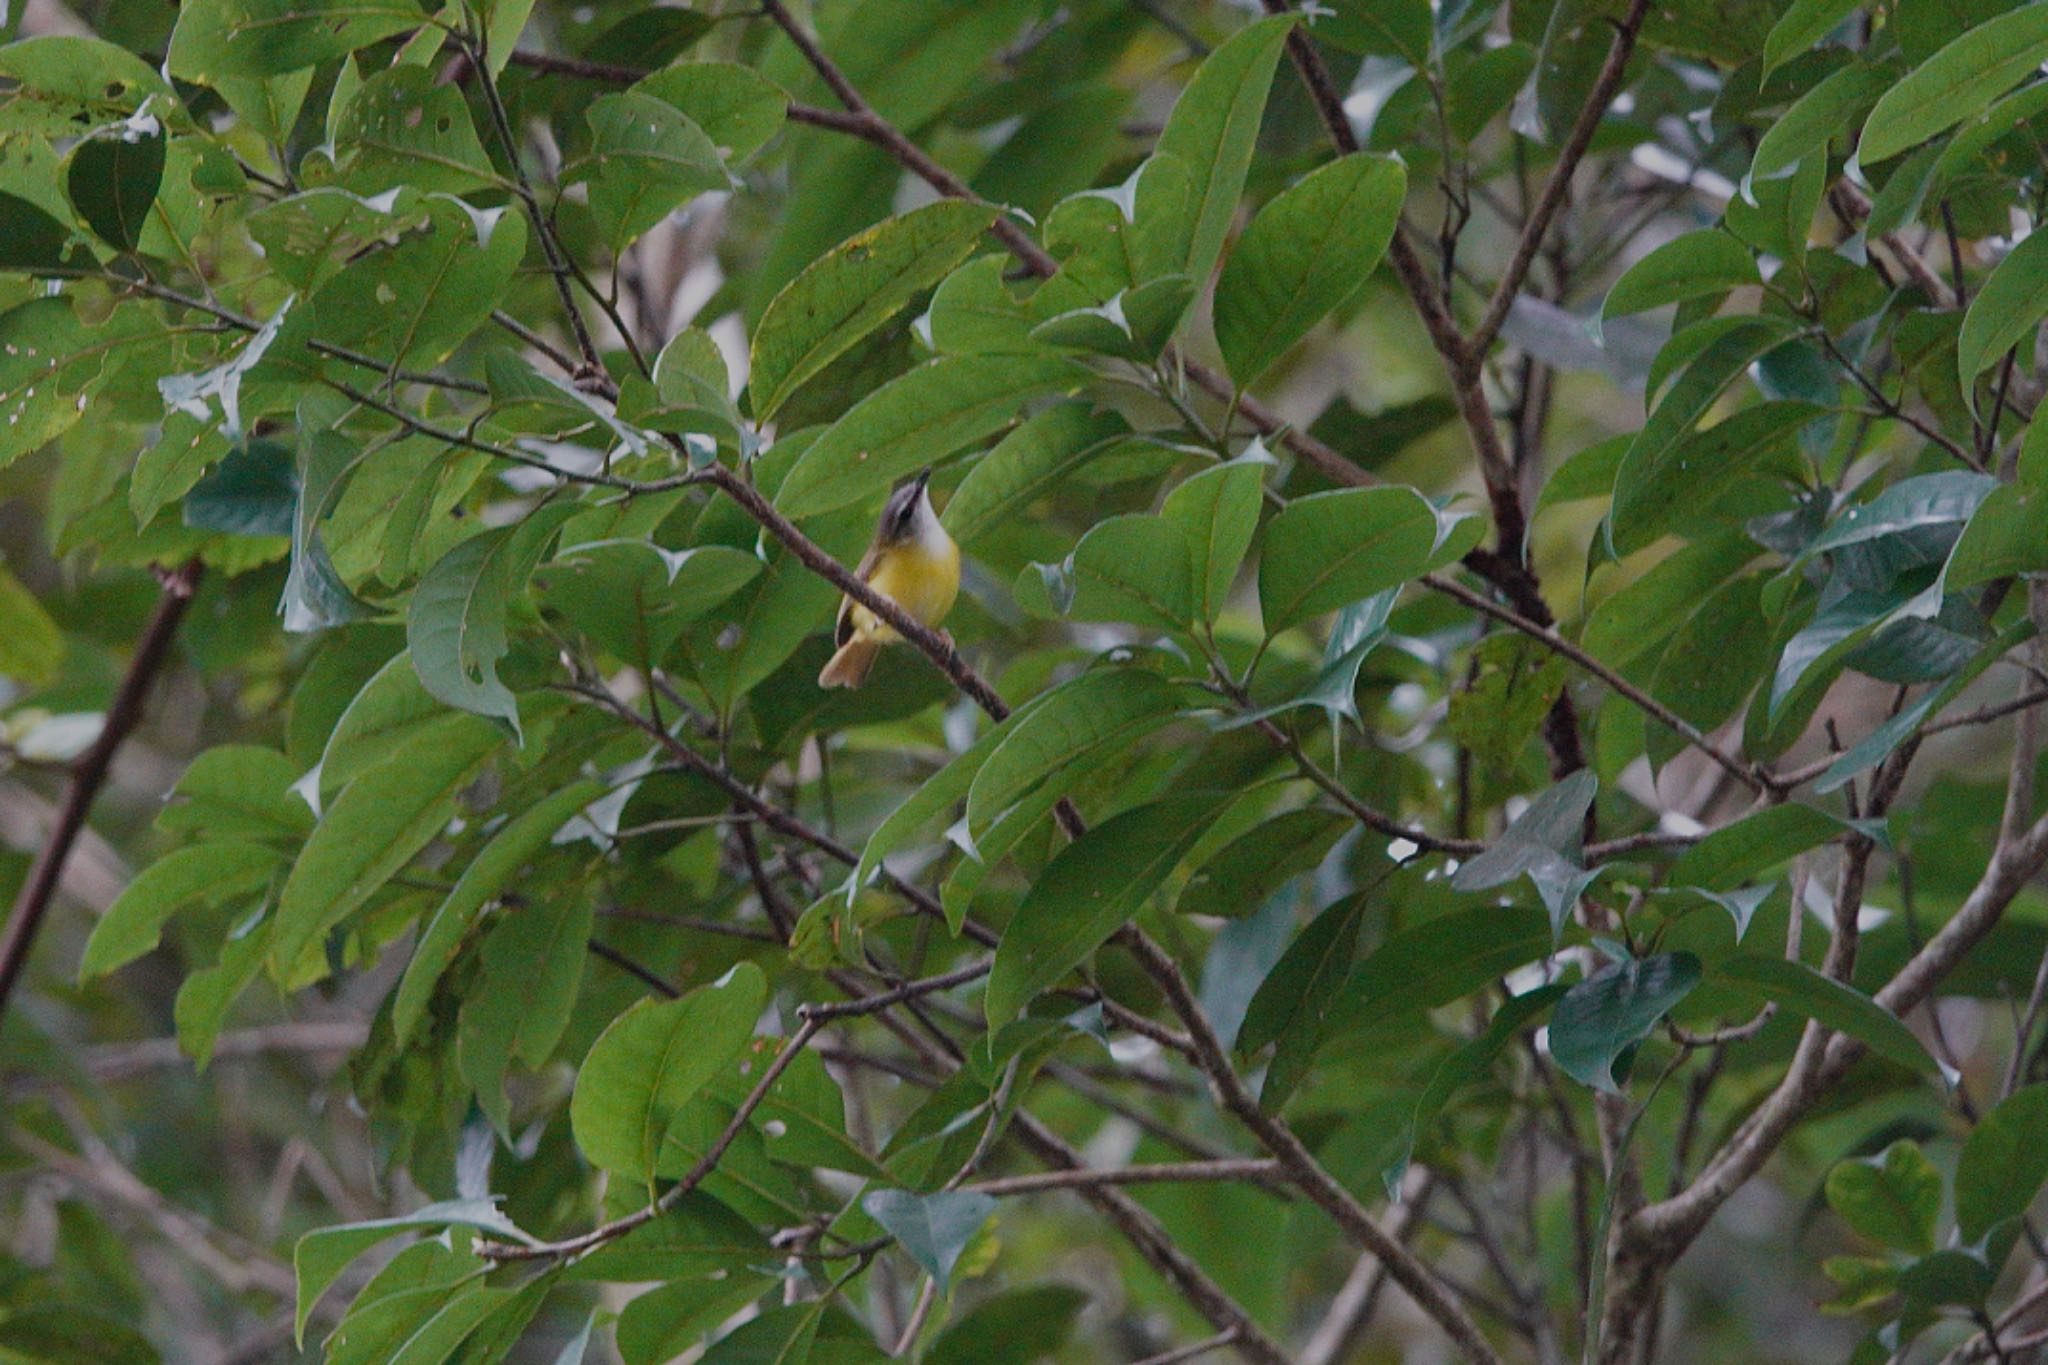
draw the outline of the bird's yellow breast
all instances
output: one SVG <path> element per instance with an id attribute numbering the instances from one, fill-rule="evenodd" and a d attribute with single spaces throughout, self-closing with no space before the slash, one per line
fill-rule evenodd
<path id="1" fill-rule="evenodd" d="M 949 539 L 939 546 L 915 540 L 881 550 L 867 580 L 875 590 L 896 602 L 920 622 L 935 627 L 946 617 L 954 603 L 960 582 L 960 560 L 958 548 Z M 895 640 L 898 633 L 857 603 L 852 606 L 852 618 L 857 632 L 878 640 Z"/>

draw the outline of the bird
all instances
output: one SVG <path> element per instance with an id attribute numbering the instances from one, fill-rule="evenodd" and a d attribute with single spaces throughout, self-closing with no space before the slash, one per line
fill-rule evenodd
<path id="1" fill-rule="evenodd" d="M 855 571 L 857 577 L 926 626 L 937 628 L 953 606 L 960 582 L 960 557 L 958 547 L 942 526 L 929 498 L 929 467 L 893 492 L 884 508 L 873 541 Z M 820 688 L 857 688 L 864 682 L 882 646 L 900 638 L 898 631 L 848 595 L 842 599 L 837 616 L 834 640 L 837 649 L 817 678 Z"/>

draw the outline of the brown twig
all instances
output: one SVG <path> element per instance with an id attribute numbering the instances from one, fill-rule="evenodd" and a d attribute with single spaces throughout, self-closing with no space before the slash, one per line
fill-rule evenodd
<path id="1" fill-rule="evenodd" d="M 203 573 L 196 558 L 175 570 L 160 574 L 161 587 L 158 601 L 106 713 L 100 731 L 72 767 L 52 832 L 39 851 L 16 900 L 0 945 L 0 1019 L 4 1019 L 9 999 L 27 964 L 39 929 L 55 896 L 67 857 L 85 825 L 93 804 L 108 774 L 114 754 L 142 718 L 147 696 L 169 657 L 169 650 Z"/>
<path id="2" fill-rule="evenodd" d="M 1476 366 L 1500 331 L 1560 209 L 1569 195 L 1572 179 L 1622 83 L 1637 38 L 1647 14 L 1649 0 L 1633 0 L 1627 12 L 1615 27 L 1615 34 L 1606 57 L 1562 147 L 1552 171 L 1532 205 L 1503 274 L 1481 318 L 1467 339 L 1466 363 Z"/>

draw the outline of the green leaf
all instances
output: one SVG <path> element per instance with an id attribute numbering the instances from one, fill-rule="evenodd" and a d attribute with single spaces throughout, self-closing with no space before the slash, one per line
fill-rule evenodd
<path id="1" fill-rule="evenodd" d="M 0 1317 L 0 1359 L 43 1365 L 156 1365 L 160 1358 L 150 1341 L 132 1328 L 74 1305 L 36 1306 L 31 1304 Z"/>
<path id="2" fill-rule="evenodd" d="M 1785 174 L 1814 153 L 1825 154 L 1832 140 L 1855 126 L 1856 120 L 1898 80 L 1900 72 L 1893 64 L 1854 62 L 1806 91 L 1769 127 L 1759 141 L 1746 181 L 1763 181 Z"/>
<path id="3" fill-rule="evenodd" d="M 1355 295 L 1369 278 L 1388 245 L 1399 218 L 1406 187 L 1406 171 L 1396 158 L 1359 154 L 1339 158 L 1302 178 L 1263 207 L 1234 245 L 1217 284 L 1214 305 L 1214 329 L 1227 369 L 1240 387 L 1247 386 L 1297 343 L 1317 321 Z"/>
<path id="4" fill-rule="evenodd" d="M 1950 555 L 1941 578 L 1946 591 L 1952 593 L 2002 578 L 2048 570 L 2048 488 L 2023 483 L 2003 484 L 1993 489 L 1975 510 Z"/>
<path id="5" fill-rule="evenodd" d="M 662 1141 L 674 1116 L 736 1057 L 750 1039 L 766 999 L 766 982 L 758 966 L 741 962 L 718 982 L 672 1000 L 642 1000 L 616 1018 L 596 1041 L 579 1069 L 569 1111 L 577 1147 L 598 1167 L 637 1181 L 651 1181 Z"/>
<path id="6" fill-rule="evenodd" d="M 2036 233 L 2020 241 L 1981 284 L 1971 298 L 1957 345 L 1957 371 L 1967 396 L 1977 376 L 2001 360 L 2005 352 L 2032 336 L 2048 310 L 2048 236 Z M 2048 22 L 2048 14 L 2028 9 L 2020 14 L 2036 14 Z"/>
<path id="7" fill-rule="evenodd" d="M 0 313 L 0 469 L 55 438 L 79 420 L 88 402 L 87 392 L 109 352 L 121 342 L 124 330 L 111 322 L 99 329 L 89 329 L 78 319 L 68 298 L 43 296 Z M 0 268 L 6 265 L 6 209 L 0 202 Z"/>
<path id="8" fill-rule="evenodd" d="M 957 542 L 971 550 L 984 537 L 1027 511 L 1034 502 L 1054 491 L 1083 466 L 1130 436 L 1130 427 L 1118 414 L 1078 402 L 1054 404 L 1026 419 L 973 464 L 943 511 L 941 520 Z"/>
<path id="9" fill-rule="evenodd" d="M 690 1192 L 656 1218 L 603 1245 L 564 1268 L 565 1278 L 576 1282 L 695 1279 L 765 1263 L 773 1254 L 767 1241 L 748 1220 L 717 1199 L 699 1190 Z"/>
<path id="10" fill-rule="evenodd" d="M 977 838 L 1001 815 L 1033 789 L 1081 758 L 1115 751 L 1171 722 L 1187 703 L 1184 692 L 1155 673 L 1138 669 L 1095 669 L 1059 687 L 1015 721 L 972 778 L 967 805 L 968 826 Z"/>
<path id="11" fill-rule="evenodd" d="M 446 827 L 456 812 L 459 794 L 476 778 L 504 742 L 501 731 L 483 721 L 465 719 L 462 725 L 423 731 L 351 782 L 323 815 L 299 855 L 281 894 L 268 958 L 275 977 L 288 984 L 301 981 L 309 949 L 319 963 L 317 951 L 324 935 L 358 908 Z"/>
<path id="12" fill-rule="evenodd" d="M 1727 232 L 1717 229 L 1698 229 L 1665 242 L 1636 261 L 1610 287 L 1599 314 L 1603 321 L 1760 282 L 1757 267 L 1750 250 Z"/>
<path id="13" fill-rule="evenodd" d="M 1077 1317 L 1090 1301 L 1087 1293 L 1070 1285 L 1049 1283 L 1023 1286 L 986 1298 L 950 1321 L 924 1354 L 925 1365 L 1031 1365 L 1055 1355 L 1068 1339 Z"/>
<path id="14" fill-rule="evenodd" d="M 67 172 L 67 194 L 80 215 L 103 240 L 122 251 L 135 251 L 162 182 L 167 138 L 160 127 L 148 132 L 125 126 L 84 140 L 71 152 Z"/>
<path id="15" fill-rule="evenodd" d="M 1484 852 L 1460 865 L 1452 880 L 1453 888 L 1462 891 L 1484 890 L 1503 885 L 1561 862 L 1576 864 L 1581 856 L 1585 816 L 1597 792 L 1598 780 L 1592 770 L 1580 769 L 1536 796 Z"/>
<path id="16" fill-rule="evenodd" d="M 1032 887 L 1001 940 L 989 980 L 984 1009 L 992 1028 L 1010 1022 L 1032 998 L 1084 961 L 1155 893 L 1236 794 L 1203 793 L 1170 798 L 1128 810 L 1093 828 L 1058 854 Z"/>
<path id="17" fill-rule="evenodd" d="M 395 1043 L 403 1048 L 422 1018 L 438 980 L 453 960 L 477 915 L 578 812 L 605 793 L 603 786 L 587 779 L 553 793 L 505 823 L 468 864 L 449 893 L 425 924 L 411 959 L 393 995 L 391 1015 Z"/>
<path id="18" fill-rule="evenodd" d="M 316 795 L 323 800 L 411 743 L 421 731 L 468 725 L 467 717 L 452 714 L 425 691 L 407 652 L 401 651 L 386 662 L 361 686 L 335 723 L 318 764 L 319 781 Z"/>
<path id="19" fill-rule="evenodd" d="M 1393 1198 L 1406 1171 L 1415 1141 L 1427 1130 L 1458 1090 L 1485 1075 L 1501 1052 L 1527 1027 L 1569 991 L 1562 982 L 1533 988 L 1502 1003 L 1485 1030 L 1442 1061 L 1433 1073 L 1408 1122 L 1406 1140 L 1398 1157 L 1384 1173 L 1384 1182 Z"/>
<path id="20" fill-rule="evenodd" d="M 946 1291 L 951 1273 L 968 1243 L 995 1211 L 996 1201 L 988 1195 L 960 1190 L 921 1195 L 901 1189 L 881 1189 L 868 1192 L 861 1200 L 861 1207 L 898 1241 L 899 1246 L 933 1278 L 942 1294 Z"/>
<path id="21" fill-rule="evenodd" d="M 1471 994 L 1508 972 L 1546 955 L 1552 948 L 1552 931 L 1546 916 L 1532 908 L 1512 905 L 1479 907 L 1445 914 L 1393 934 L 1356 968 L 1344 984 L 1330 1014 L 1330 1035 L 1358 1032 L 1399 1019 L 1413 1017 Z"/>
<path id="22" fill-rule="evenodd" d="M 252 843 L 210 842 L 168 853 L 135 876 L 97 922 L 86 945 L 79 970 L 80 981 L 103 976 L 157 947 L 163 927 L 174 915 L 189 908 L 222 905 L 261 891 L 283 864 L 283 856 L 273 849 Z"/>
<path id="23" fill-rule="evenodd" d="M 2048 56 L 2048 11 L 2029 5 L 1972 27 L 1947 44 L 1899 81 L 1879 100 L 1866 121 L 1855 160 L 1868 167 L 1900 153 L 1979 112 L 2035 71 Z"/>
<path id="24" fill-rule="evenodd" d="M 784 125 L 789 100 L 784 91 L 750 67 L 724 62 L 694 60 L 660 69 L 632 87 L 633 92 L 659 99 L 681 111 L 704 132 L 726 160 L 737 162 L 753 154 Z M 684 11 L 642 11 L 676 16 Z"/>
<path id="25" fill-rule="evenodd" d="M 1266 632 L 1271 635 L 1305 620 L 1398 585 L 1451 561 L 1468 548 L 1479 525 L 1449 522 L 1418 493 L 1405 487 L 1345 489 L 1295 499 L 1267 525 L 1259 574 L 1259 591 Z"/>
<path id="26" fill-rule="evenodd" d="M 1866 995 L 1799 962 L 1744 952 L 1731 955 L 1716 962 L 1713 973 L 1717 985 L 1735 984 L 1836 1031 L 1857 1038 L 1879 1054 L 1914 1072 L 1941 1075 L 1943 1070 L 1915 1035 L 1894 1015 Z"/>
<path id="27" fill-rule="evenodd" d="M 1878 1243 L 1910 1253 L 1923 1254 L 1934 1251 L 1937 1219 L 1943 1202 L 1942 1177 L 1915 1143 L 1902 1139 L 1891 1144 L 1878 1157 L 1843 1161 L 1830 1170 L 1824 1185 L 1828 1204 L 1858 1233 Z"/>
<path id="28" fill-rule="evenodd" d="M 832 425 L 800 456 L 783 481 L 776 499 L 778 508 L 792 518 L 814 517 L 878 496 L 898 480 L 1008 425 L 1029 398 L 1076 387 L 1086 373 L 1066 359 L 1052 356 L 974 356 L 942 357 L 913 369 L 869 394 Z"/>
<path id="29" fill-rule="evenodd" d="M 1851 827 L 1834 814 L 1799 801 L 1764 808 L 1713 830 L 1684 852 L 1671 870 L 1673 884 L 1695 885 L 1715 890 L 1726 890 L 1738 887 L 1796 855 L 1851 831 Z"/>
<path id="30" fill-rule="evenodd" d="M 301 378 L 308 360 L 303 345 L 312 338 L 360 352 L 390 366 L 429 366 L 439 363 L 488 318 L 506 292 L 525 253 L 526 221 L 508 209 L 472 214 L 457 200 L 436 196 L 428 201 L 428 225 L 388 247 L 356 258 L 319 289 L 306 307 L 294 309 L 263 369 Z"/>
<path id="31" fill-rule="evenodd" d="M 636 661 L 663 659 L 679 633 L 693 621 L 716 608 L 764 572 L 763 561 L 749 552 L 713 543 L 673 551 L 648 540 L 625 538 L 583 542 L 560 547 L 554 559 L 535 573 L 543 602 L 621 660 Z"/>
<path id="32" fill-rule="evenodd" d="M 1728 386 L 1747 371 L 1752 364 L 1787 338 L 1787 325 L 1779 319 L 1742 318 L 1715 337 L 1690 362 L 1657 405 L 1630 446 L 1616 479 L 1616 512 L 1609 520 L 1612 549 L 1623 556 L 1650 543 L 1648 526 L 1638 526 L 1627 514 L 1627 503 L 1637 490 L 1651 490 L 1681 471 L 1680 464 L 1689 458 L 1684 441 Z"/>
<path id="33" fill-rule="evenodd" d="M 955 200 L 942 200 L 859 232 L 809 265 L 772 300 L 753 334 L 749 383 L 756 420 L 767 421 L 796 390 L 946 276 L 967 257 L 997 214 L 992 207 Z"/>
<path id="34" fill-rule="evenodd" d="M 1561 1069 L 1584 1084 L 1608 1093 L 1618 1093 L 1617 1064 L 1625 1076 L 1635 1049 L 1660 1019 L 1699 984 L 1702 972 L 1699 960 L 1690 953 L 1679 952 L 1613 963 L 1571 988 L 1557 1003 L 1549 1028 L 1550 1052 Z"/>
<path id="35" fill-rule="evenodd" d="M 1356 724 L 1361 723 L 1356 699 L 1357 677 L 1367 656 L 1387 638 L 1390 613 L 1402 589 L 1394 586 L 1346 607 L 1337 614 L 1325 644 L 1322 663 L 1315 678 L 1297 694 L 1234 718 L 1225 728 L 1236 728 L 1303 706 L 1313 705 L 1323 707 L 1333 728 L 1346 716 Z"/>
<path id="36" fill-rule="evenodd" d="M 570 176 L 587 180 L 590 212 L 616 253 L 697 195 L 728 185 L 728 174 L 712 140 L 684 112 L 649 94 L 632 91 L 602 96 L 591 104 L 585 116 L 593 134 L 589 156 Z"/>
<path id="37" fill-rule="evenodd" d="M 503 1077 L 513 1056 L 535 1069 L 547 1061 L 568 1025 L 582 979 L 595 910 L 591 897 L 567 891 L 512 908 L 498 919 L 481 948 L 482 979 L 464 994 L 458 1024 L 459 1068 L 476 1093 L 478 1103 L 504 1141 L 513 1141 Z"/>
<path id="38" fill-rule="evenodd" d="M 1274 1041 L 1298 1040 L 1294 1054 L 1304 1062 L 1322 1036 L 1327 1015 L 1352 967 L 1369 896 L 1354 893 L 1323 909 L 1293 940 L 1260 983 L 1249 1004 L 1233 1045 L 1241 1056 L 1249 1057 Z M 1260 1100 L 1267 1109 L 1276 1109 L 1298 1081 L 1300 1068 L 1282 1065 L 1289 1048 L 1285 1041 L 1266 1078 Z"/>
<path id="39" fill-rule="evenodd" d="M 556 503 L 513 526 L 493 529 L 461 542 L 430 569 L 416 588 L 406 621 L 407 644 L 421 683 L 434 698 L 465 711 L 503 721 L 522 742 L 516 697 L 497 677 L 497 664 L 508 651 L 507 622 L 513 597 L 523 594 L 534 567 L 549 541 L 574 508 Z"/>
<path id="40" fill-rule="evenodd" d="M 1924 527 L 1967 522 L 1998 484 L 1994 477 L 1965 470 L 1951 470 L 1899 480 L 1867 501 L 1844 509 L 1816 539 L 1809 543 L 1799 562 L 1803 563 L 1819 555 Z"/>
<path id="41" fill-rule="evenodd" d="M 1032 565 L 1021 572 L 1016 593 L 1019 605 L 1038 615 L 1063 615 L 1083 621 L 1116 621 L 1171 630 L 1185 630 L 1194 613 L 1190 574 L 1190 547 L 1177 522 L 1147 513 L 1108 518 L 1091 528 L 1061 565 Z"/>
<path id="42" fill-rule="evenodd" d="M 74 231 L 39 205 L 12 193 L 0 191 L 0 271 L 36 274 L 77 270 L 90 264 L 90 255 L 82 247 L 74 245 Z"/>
<path id="43" fill-rule="evenodd" d="M 183 520 L 186 526 L 233 535 L 256 537 L 290 536 L 300 492 L 292 452 L 276 443 L 258 440 L 230 448 L 220 462 L 194 483 L 183 499 Z"/>
<path id="44" fill-rule="evenodd" d="M 314 66 L 423 24 L 426 15 L 404 0 L 195 0 L 181 8 L 172 36 L 167 65 L 170 75 L 204 84 L 222 76 L 263 77 Z"/>
<path id="45" fill-rule="evenodd" d="M 344 107 L 337 130 L 338 146 L 349 151 L 346 180 L 350 187 L 369 194 L 402 187 L 418 191 L 460 194 L 499 187 L 498 177 L 480 141 L 460 88 L 436 82 L 431 71 L 417 65 L 402 64 L 370 76 Z"/>
<path id="46" fill-rule="evenodd" d="M 1172 254 L 1192 281 L 1206 281 L 1220 253 L 1242 193 L 1274 73 L 1295 20 L 1291 15 L 1263 19 L 1240 30 L 1208 56 L 1182 91 L 1156 143 L 1156 152 L 1180 160 L 1192 174 L 1192 194 L 1186 210 L 1171 224 L 1178 247 Z"/>
<path id="47" fill-rule="evenodd" d="M 1445 723 L 1446 732 L 1490 768 L 1500 772 L 1512 772 L 1521 753 L 1537 731 L 1566 683 L 1565 660 L 1541 642 L 1519 634 L 1504 632 L 1483 639 L 1474 650 L 1466 682 L 1451 696 Z"/>
<path id="48" fill-rule="evenodd" d="M 1964 1142 L 1955 1173 L 1955 1206 L 1958 1229 L 1964 1242 L 1977 1243 L 1998 1224 L 2024 1215 L 2048 1178 L 2048 1147 L 2039 1137 L 2048 1127 L 2048 1085 L 2033 1085 L 2019 1089 L 1981 1118 Z"/>
<path id="49" fill-rule="evenodd" d="M 321 1228 L 302 1236 L 294 1247 L 293 1259 L 297 1284 L 297 1305 L 294 1322 L 295 1340 L 303 1343 L 305 1323 L 320 1298 L 355 1258 L 390 1237 L 404 1232 L 453 1227 L 471 1228 L 497 1238 L 530 1244 L 533 1240 L 515 1226 L 491 1199 L 471 1199 L 429 1204 L 406 1215 Z"/>
<path id="50" fill-rule="evenodd" d="M 1281 813 L 1260 823 L 1217 852 L 1185 884 L 1175 907 L 1179 912 L 1235 919 L 1253 914 L 1283 883 L 1318 866 L 1339 838 L 1351 827 L 1351 817 L 1341 812 L 1311 807 Z"/>
<path id="51" fill-rule="evenodd" d="M 66 651 L 63 633 L 31 591 L 0 566 L 0 679 L 23 688 L 37 688 L 55 679 L 62 665 Z"/>
<path id="52" fill-rule="evenodd" d="M 1161 515 L 1180 527 L 1187 549 L 1196 618 L 1212 624 L 1221 612 L 1240 565 L 1256 534 L 1263 490 L 1263 464 L 1241 458 L 1204 471 L 1182 482 L 1168 494 Z"/>
<path id="53" fill-rule="evenodd" d="M 1799 399 L 1774 399 L 1742 410 L 1708 428 L 1682 434 L 1661 459 L 1651 464 L 1624 463 L 1617 473 L 1611 517 L 1617 550 L 1625 554 L 1660 538 L 1696 527 L 1698 514 L 1738 480 L 1764 466 L 1782 474 L 1804 472 L 1797 437 L 1830 410 Z"/>
<path id="54" fill-rule="evenodd" d="M 2032 621 L 2022 621 L 2012 627 L 1991 644 L 1979 650 L 1973 660 L 1939 687 L 1931 690 L 1887 720 L 1841 754 L 1814 783 L 1817 794 L 1830 793 L 1891 755 L 1930 716 L 1938 714 L 1992 665 L 2034 634 Z M 1996 491 L 1984 506 L 1989 507 L 1997 497 Z"/>
<path id="55" fill-rule="evenodd" d="M 1840 25 L 1861 0 L 1795 0 L 1777 19 L 1766 36 L 1763 51 L 1762 77 L 1767 80 L 1772 72 L 1788 61 L 1807 52 Z"/>
<path id="56" fill-rule="evenodd" d="M 1917 1303 L 1931 1307 L 1963 1307 L 1981 1311 L 1997 1279 L 1995 1268 L 1969 1249 L 1950 1247 L 1932 1252 L 1900 1270 L 1897 1283 L 1899 1291 Z"/>
<path id="57" fill-rule="evenodd" d="M 740 1266 L 714 1280 L 688 1279 L 670 1282 L 636 1297 L 619 1313 L 614 1339 L 620 1358 L 628 1365 L 662 1365 L 699 1347 L 703 1339 L 760 1297 L 773 1282 Z M 644 1273 L 621 1273 L 622 1280 L 646 1280 L 654 1277 Z"/>

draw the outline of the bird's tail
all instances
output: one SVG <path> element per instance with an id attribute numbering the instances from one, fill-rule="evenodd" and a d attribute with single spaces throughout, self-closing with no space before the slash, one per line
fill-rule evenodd
<path id="1" fill-rule="evenodd" d="M 818 684 L 821 688 L 845 687 L 850 689 L 860 687 L 865 680 L 881 648 L 880 643 L 863 635 L 857 635 L 837 650 L 819 675 Z"/>

